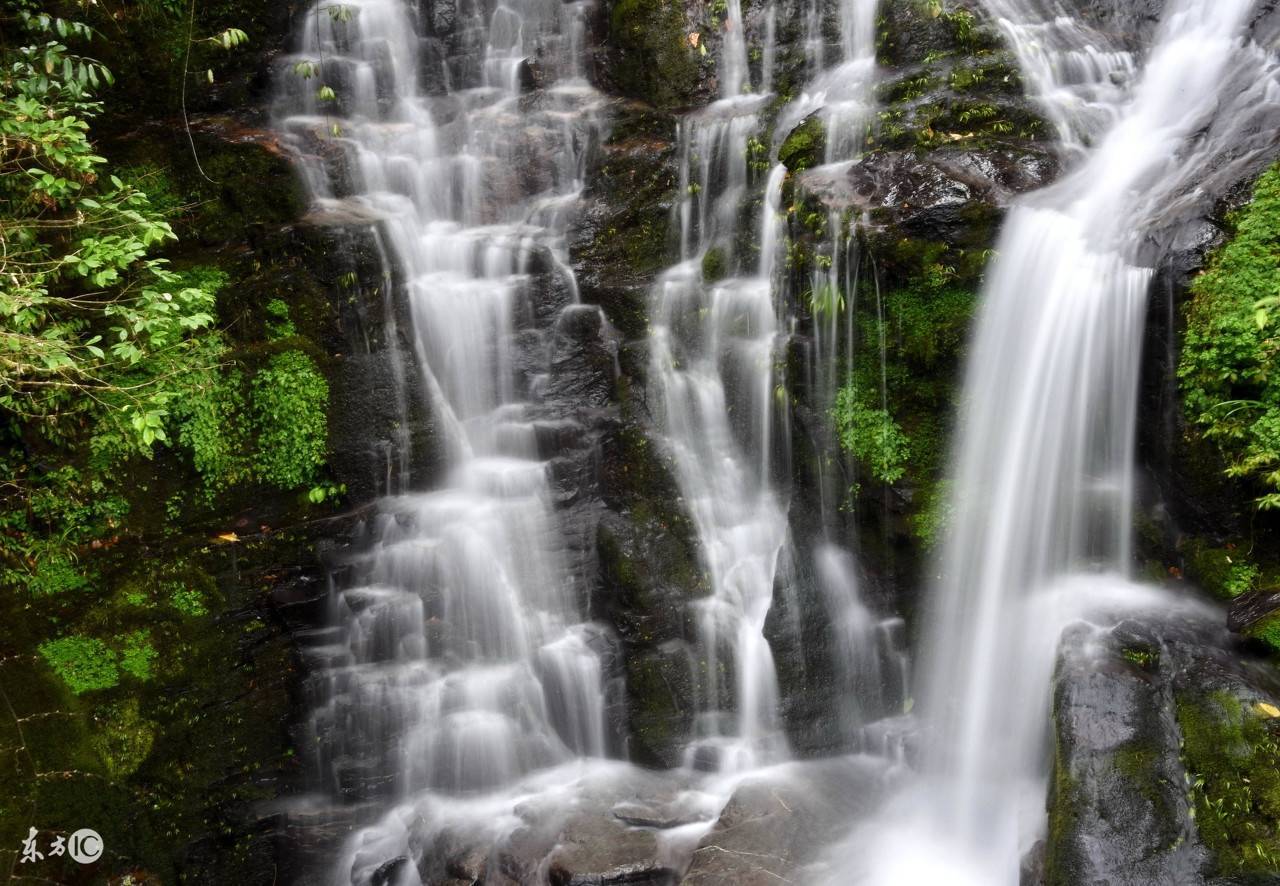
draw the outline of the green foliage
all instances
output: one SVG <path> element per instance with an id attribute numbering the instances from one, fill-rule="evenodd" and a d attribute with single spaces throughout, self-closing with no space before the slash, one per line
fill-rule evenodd
<path id="1" fill-rule="evenodd" d="M 173 391 L 166 382 L 189 358 L 193 333 L 212 324 L 213 292 L 187 285 L 148 252 L 175 237 L 168 223 L 152 208 L 146 195 L 109 172 L 88 138 L 89 121 L 102 110 L 92 91 L 110 80 L 110 73 L 94 59 L 74 54 L 61 42 L 40 39 L 42 30 L 67 31 L 67 27 L 28 19 L 30 42 L 1 54 L 0 82 L 0 201 L 7 207 L 0 224 L 6 248 L 0 256 L 0 276 L 7 284 L 0 292 L 0 408 L 38 423 L 46 434 L 56 437 L 85 413 L 107 408 L 125 412 L 136 444 L 145 448 L 162 438 L 154 421 Z"/>
<path id="2" fill-rule="evenodd" d="M 808 307 L 815 318 L 826 317 L 839 313 L 845 309 L 845 299 L 844 294 L 839 288 L 829 283 L 825 283 L 808 293 Z"/>
<path id="3" fill-rule="evenodd" d="M 206 615 L 208 611 L 203 594 L 194 588 L 181 587 L 174 590 L 168 599 L 173 609 L 188 617 L 200 617 Z"/>
<path id="4" fill-rule="evenodd" d="M 215 492 L 238 482 L 249 479 L 251 474 L 247 464 L 248 435 L 243 418 L 245 403 L 243 374 L 233 369 L 224 373 L 204 373 L 194 380 L 196 395 L 175 405 L 174 414 L 178 421 L 180 442 L 190 451 L 195 469 L 203 479 L 206 491 Z"/>
<path id="5" fill-rule="evenodd" d="M 70 635 L 41 643 L 39 647 L 40 654 L 66 684 L 74 694 L 79 695 L 87 692 L 115 687 L 119 681 L 116 653 L 99 639 L 77 635 Z"/>
<path id="6" fill-rule="evenodd" d="M 147 498 L 129 479 L 136 466 L 163 449 L 177 450 L 203 479 L 207 496 L 241 481 L 295 487 L 312 483 L 323 458 L 327 389 L 309 357 L 277 355 L 259 374 L 235 363 L 228 339 L 213 328 L 216 298 L 229 279 L 222 270 L 201 265 L 176 272 L 156 252 L 177 239 L 166 217 L 190 202 L 159 167 L 136 164 L 113 173 L 89 140 L 89 124 L 103 109 L 92 93 L 111 80 L 105 67 L 51 37 L 89 39 L 89 28 L 44 16 L 19 15 L 24 37 L 18 44 L 0 43 L 0 251 L 0 465 L 9 481 L 0 490 L 0 584 L 38 598 L 88 591 L 98 578 L 95 550 L 113 547 L 135 502 Z M 282 339 L 297 335 L 282 301 L 268 305 L 267 338 Z M 213 38 L 218 44 L 243 42 L 234 28 Z"/>
<path id="7" fill-rule="evenodd" d="M 884 409 L 869 406 L 856 386 L 849 385 L 839 391 L 833 413 L 837 433 L 842 447 L 867 467 L 873 477 L 886 484 L 894 483 L 903 476 L 911 450 L 909 440 L 890 414 Z"/>
<path id="8" fill-rule="evenodd" d="M 198 396 L 190 398 L 175 410 L 180 422 L 180 440 L 191 453 L 194 465 L 204 481 L 207 494 L 244 482 L 260 482 L 288 490 L 311 482 L 325 462 L 328 450 L 327 435 L 328 384 L 312 359 L 301 351 L 281 352 L 248 380 L 238 369 L 202 377 Z M 274 325 L 273 336 L 293 328 L 287 320 Z"/>
<path id="9" fill-rule="evenodd" d="M 951 493 L 952 482 L 944 479 L 929 484 L 923 492 L 920 509 L 910 517 L 911 528 L 916 537 L 925 548 L 932 548 L 939 542 L 950 525 L 953 512 Z"/>
<path id="10" fill-rule="evenodd" d="M 13 486 L 22 490 L 21 507 L 0 508 L 0 584 L 23 588 L 35 598 L 84 590 L 91 583 L 78 564 L 79 552 L 118 529 L 129 510 L 128 502 L 96 473 L 68 465 L 45 470 L 16 453 L 10 460 L 0 459 L 0 465 Z"/>
<path id="11" fill-rule="evenodd" d="M 254 461 L 254 474 L 263 481 L 288 489 L 311 481 L 327 457 L 327 429 L 328 385 L 311 358 L 299 351 L 288 351 L 274 357 L 268 366 L 255 376 L 252 386 L 252 418 L 257 437 L 257 451 Z"/>
<path id="12" fill-rule="evenodd" d="M 152 643 L 149 630 L 142 629 L 127 635 L 124 639 L 120 662 L 120 668 L 137 679 L 145 682 L 152 679 L 154 662 L 158 654 Z"/>
<path id="13" fill-rule="evenodd" d="M 281 299 L 277 298 L 269 301 L 265 306 L 265 310 L 269 318 L 266 325 L 267 336 L 269 340 L 276 340 L 293 337 L 298 333 L 291 319 L 288 304 Z"/>
<path id="14" fill-rule="evenodd" d="M 1187 324 L 1178 372 L 1187 416 L 1206 438 L 1214 442 L 1229 462 L 1228 474 L 1260 484 L 1266 491 L 1257 502 L 1262 509 L 1280 506 L 1280 374 L 1276 358 L 1280 342 L 1265 306 L 1280 293 L 1280 167 L 1274 167 L 1258 179 L 1252 202 L 1237 214 L 1233 236 L 1213 258 L 1208 268 L 1193 281 L 1186 313 Z"/>
<path id="15" fill-rule="evenodd" d="M 906 521 L 911 532 L 925 547 L 935 544 L 950 519 L 948 494 L 942 477 L 948 434 L 947 422 L 955 411 L 955 388 L 981 273 L 990 256 L 989 251 L 954 248 L 941 243 L 900 237 L 872 241 L 880 275 L 862 274 L 857 299 L 850 299 L 854 312 L 856 343 L 844 390 L 839 394 L 834 418 L 843 449 L 858 458 L 870 475 L 881 481 L 903 483 L 914 491 Z M 819 294 L 817 312 L 824 312 L 830 294 Z"/>

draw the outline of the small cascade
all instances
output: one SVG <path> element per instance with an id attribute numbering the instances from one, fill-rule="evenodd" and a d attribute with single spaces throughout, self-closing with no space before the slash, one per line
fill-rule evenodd
<path id="1" fill-rule="evenodd" d="M 839 684 L 844 690 L 840 707 L 846 738 L 851 744 L 874 753 L 896 756 L 896 751 L 877 746 L 875 722 L 901 711 L 909 689 L 909 679 L 903 623 L 900 618 L 880 618 L 866 605 L 860 590 L 861 582 L 856 562 L 848 552 L 829 543 L 822 543 L 815 552 L 817 579 L 836 642 Z"/>
<path id="2" fill-rule="evenodd" d="M 413 5 L 397 0 L 355 0 L 338 6 L 319 2 L 303 20 L 298 53 L 284 62 L 279 76 L 278 125 L 296 154 L 320 215 L 370 226 L 386 257 L 391 342 L 408 339 L 421 377 L 399 383 L 426 398 L 445 451 L 445 480 L 431 492 L 403 492 L 384 499 L 364 528 L 364 542 L 341 571 L 333 602 L 335 627 L 319 632 L 308 649 L 311 747 L 319 788 L 336 803 L 364 801 L 375 811 L 412 801 L 421 812 L 460 794 L 472 796 L 507 788 L 536 769 L 605 754 L 604 633 L 585 620 L 565 564 L 546 469 L 534 440 L 539 377 L 517 371 L 520 332 L 535 330 L 531 298 L 541 291 L 568 311 L 578 311 L 576 285 L 567 264 L 564 230 L 582 187 L 585 156 L 594 140 L 596 95 L 581 77 L 587 3 L 555 0 L 509 0 L 468 24 L 476 51 L 456 57 L 430 58 L 419 40 Z M 395 813 L 355 835 L 337 865 L 336 882 L 362 882 L 386 859 L 411 853 L 402 822 Z"/>
<path id="3" fill-rule="evenodd" d="M 1079 155 L 1096 136 L 1115 123 L 1137 72 L 1137 61 L 1133 52 L 1115 44 L 1115 38 L 1089 27 L 1087 23 L 1066 15 L 1054 15 L 1019 0 L 984 0 L 984 4 L 1003 31 L 1016 52 L 1021 70 L 1032 86 L 1031 92 L 1048 119 L 1055 127 L 1062 148 L 1070 154 Z"/>
<path id="4" fill-rule="evenodd" d="M 781 726 L 776 669 L 764 629 L 777 589 L 794 579 L 784 492 L 776 482 L 789 471 L 789 401 L 777 366 L 792 325 L 782 318 L 794 295 L 786 291 L 783 273 L 785 228 L 781 200 L 787 169 L 775 161 L 764 176 L 754 175 L 748 163 L 748 143 L 761 132 L 771 97 L 773 10 L 767 12 L 760 90 L 750 92 L 740 4 L 730 0 L 720 70 L 721 99 L 682 120 L 680 131 L 680 262 L 663 274 L 654 288 L 651 316 L 651 374 L 661 395 L 661 419 L 682 492 L 697 529 L 713 594 L 694 605 L 704 665 L 697 732 L 685 761 L 694 768 L 734 772 L 787 757 L 787 743 Z M 868 117 L 874 70 L 873 26 L 876 0 L 852 0 L 840 6 L 841 62 L 825 70 L 819 9 L 812 10 L 813 80 L 802 96 L 776 114 L 776 142 L 809 114 L 820 114 L 830 132 L 828 159 L 850 159 L 861 145 Z M 764 185 L 757 232 L 758 257 L 739 254 L 745 205 Z M 845 625 L 858 605 L 855 583 L 833 583 L 832 601 Z M 855 285 L 857 257 L 837 264 L 835 287 Z M 869 644 L 852 655 L 878 656 L 883 645 L 874 626 L 857 640 Z M 869 678 L 851 659 L 849 680 Z M 831 321 L 850 325 L 849 312 L 832 311 Z M 824 390 L 834 397 L 835 381 Z"/>

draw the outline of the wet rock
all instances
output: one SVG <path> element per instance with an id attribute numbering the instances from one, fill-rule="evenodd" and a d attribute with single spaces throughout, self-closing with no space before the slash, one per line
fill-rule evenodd
<path id="1" fill-rule="evenodd" d="M 1000 45 L 998 30 L 987 18 L 982 4 L 973 0 L 959 0 L 946 5 L 946 15 L 934 15 L 927 4 L 903 3 L 887 3 L 882 5 L 882 37 L 877 43 L 877 62 L 887 67 L 899 69 L 919 62 L 928 57 L 955 53 L 969 55 L 985 49 L 989 50 Z"/>
<path id="2" fill-rule="evenodd" d="M 601 309 L 588 305 L 574 305 L 566 309 L 556 321 L 551 337 L 551 354 L 548 379 L 544 394 L 546 400 L 566 408 L 603 408 L 612 400 L 616 347 L 607 321 Z"/>
<path id="3" fill-rule="evenodd" d="M 1055 683 L 1054 712 L 1055 756 L 1050 798 L 1044 882 L 1050 886 L 1091 882 L 1126 884 L 1219 882 L 1217 876 L 1276 877 L 1280 867 L 1270 856 L 1280 843 L 1273 809 L 1280 809 L 1278 675 L 1272 667 L 1250 659 L 1206 614 L 1186 622 L 1152 616 L 1140 622 L 1131 619 L 1106 633 L 1081 625 L 1064 636 Z"/>
<path id="4" fill-rule="evenodd" d="M 683 784 L 679 779 L 630 767 L 612 766 L 589 772 L 562 791 L 548 790 L 517 806 L 515 812 L 522 823 L 495 844 L 485 876 L 499 875 L 517 883 L 549 881 L 554 886 L 609 886 L 627 884 L 650 886 L 674 886 L 678 875 L 668 866 L 655 829 L 631 827 L 610 813 L 619 803 L 670 804 Z"/>
<path id="5" fill-rule="evenodd" d="M 688 107 L 705 102 L 715 95 L 714 64 L 702 71 L 707 54 L 699 54 L 702 30 L 692 15 L 696 7 L 667 0 L 613 0 L 608 5 L 609 25 L 606 45 L 608 75 L 614 93 L 643 100 L 658 108 L 669 109 Z"/>
<path id="6" fill-rule="evenodd" d="M 649 804 L 638 802 L 624 802 L 612 808 L 612 815 L 622 823 L 634 827 L 668 829 L 694 823 L 702 820 L 699 814 L 678 804 Z"/>
<path id="7" fill-rule="evenodd" d="M 573 817 L 562 829 L 559 844 L 552 853 L 548 865 L 548 878 L 552 886 L 611 886 L 625 884 L 642 884 L 646 886 L 674 886 L 677 874 L 659 860 L 661 853 L 654 830 L 629 827 L 620 821 L 608 819 L 597 812 Z"/>
<path id="8" fill-rule="evenodd" d="M 969 245 L 977 235 L 987 239 L 996 213 L 1006 208 L 1016 195 L 1043 186 L 1055 177 L 1058 163 L 1051 153 L 1037 149 L 992 147 L 987 149 L 947 148 L 921 155 L 904 151 L 877 151 L 860 158 L 847 168 L 822 167 L 800 175 L 799 186 L 830 208 L 868 213 L 874 224 L 922 238 Z"/>
<path id="9" fill-rule="evenodd" d="M 632 102 L 614 102 L 608 110 L 609 130 L 588 177 L 583 206 L 570 233 L 570 258 L 576 271 L 583 301 L 602 305 L 611 323 L 627 339 L 643 338 L 647 332 L 648 289 L 659 272 L 668 264 L 671 232 L 671 209 L 676 199 L 675 119 Z"/>
<path id="10" fill-rule="evenodd" d="M 784 882 L 805 883 L 803 867 L 817 860 L 823 850 L 848 831 L 849 827 L 879 802 L 882 771 L 879 764 L 851 757 L 790 766 L 773 774 L 748 781 L 736 790 L 711 831 L 702 839 L 694 853 L 691 867 L 681 883 L 685 886 L 758 886 Z"/>
<path id="11" fill-rule="evenodd" d="M 1167 0 L 1069 0 L 1064 6 L 1076 14 L 1081 21 L 1116 40 L 1120 44 L 1135 47 L 1143 46 L 1150 38 L 1152 31 L 1159 22 Z"/>
<path id="12" fill-rule="evenodd" d="M 406 856 L 399 856 L 380 865 L 374 872 L 370 880 L 370 886 L 396 886 L 402 873 L 410 864 L 410 859 Z"/>
<path id="13" fill-rule="evenodd" d="M 1046 884 L 1102 883 L 1125 884 L 1192 882 L 1202 862 L 1202 850 L 1188 825 L 1191 817 L 1179 755 L 1180 735 L 1173 712 L 1173 697 L 1160 637 L 1147 627 L 1128 622 L 1104 636 L 1084 624 L 1068 632 L 1062 642 L 1054 692 L 1055 758 L 1050 800 L 1050 839 L 1047 847 Z"/>
<path id="14" fill-rule="evenodd" d="M 1280 615 L 1280 589 L 1250 591 L 1237 597 L 1231 602 L 1228 612 L 1227 625 L 1230 630 L 1239 633 L 1249 633 L 1251 629 Z"/>

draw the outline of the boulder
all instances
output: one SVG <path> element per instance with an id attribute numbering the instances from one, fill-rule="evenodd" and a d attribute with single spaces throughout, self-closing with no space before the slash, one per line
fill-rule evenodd
<path id="1" fill-rule="evenodd" d="M 1057 173 L 1057 160 L 1049 151 L 1027 145 L 1019 147 L 995 146 L 984 148 L 943 148 L 920 155 L 913 151 L 880 150 L 862 156 L 847 167 L 821 167 L 800 175 L 799 185 L 827 207 L 869 214 L 873 223 L 916 237 L 974 246 L 984 245 L 972 241 L 993 229 L 993 216 L 1008 206 L 1016 195 L 1049 183 Z"/>
<path id="2" fill-rule="evenodd" d="M 880 796 L 884 770 L 868 758 L 839 758 L 787 766 L 748 779 L 735 790 L 711 831 L 699 842 L 681 886 L 775 886 L 780 882 L 805 883 L 804 867 L 816 861 L 827 847 L 849 832 L 851 825 L 875 806 Z"/>
<path id="3" fill-rule="evenodd" d="M 1054 752 L 1043 882 L 1048 886 L 1100 882 L 1111 884 L 1274 882 L 1280 871 L 1280 678 L 1273 666 L 1254 660 L 1207 616 L 1193 623 L 1151 615 L 1104 631 L 1081 624 L 1064 635 L 1056 673 L 1053 714 Z"/>
<path id="4" fill-rule="evenodd" d="M 1160 637 L 1143 624 L 1128 622 L 1100 637 L 1092 627 L 1081 624 L 1064 635 L 1056 672 L 1053 710 L 1055 729 L 1053 776 L 1049 800 L 1050 818 L 1045 877 L 1046 884 L 1094 883 L 1128 884 L 1193 882 L 1204 855 L 1194 835 L 1179 753 L 1180 736 L 1173 712 L 1170 663 L 1163 660 Z"/>

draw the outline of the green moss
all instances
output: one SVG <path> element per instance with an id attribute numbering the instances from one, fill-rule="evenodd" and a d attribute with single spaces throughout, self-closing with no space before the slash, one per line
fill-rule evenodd
<path id="1" fill-rule="evenodd" d="M 80 635 L 71 635 L 41 643 L 38 648 L 41 655 L 74 694 L 78 695 L 88 692 L 115 687 L 119 681 L 116 653 L 101 640 Z"/>
<path id="2" fill-rule="evenodd" d="M 1262 620 L 1249 628 L 1248 635 L 1269 645 L 1273 650 L 1280 651 L 1280 616 L 1274 616 Z"/>
<path id="3" fill-rule="evenodd" d="M 1159 776 L 1161 755 L 1160 751 L 1139 741 L 1133 741 L 1125 744 L 1116 750 L 1112 758 L 1112 762 L 1117 772 L 1150 803 L 1158 807 L 1166 804 L 1167 790 L 1167 783 Z"/>
<path id="4" fill-rule="evenodd" d="M 619 52 L 614 77 L 624 93 L 646 101 L 657 107 L 673 109 L 689 105 L 697 88 L 700 74 L 699 55 L 689 42 L 683 5 L 673 0 L 620 0 L 613 7 L 610 17 L 610 40 Z"/>
<path id="5" fill-rule="evenodd" d="M 821 164 L 824 156 L 826 137 L 825 125 L 819 117 L 815 115 L 807 118 L 790 132 L 779 148 L 778 160 L 792 172 L 799 172 Z"/>
<path id="6" fill-rule="evenodd" d="M 1159 649 L 1155 647 L 1141 646 L 1131 646 L 1123 649 L 1121 653 L 1125 660 L 1145 670 L 1151 670 L 1158 665 L 1160 656 Z"/>
<path id="7" fill-rule="evenodd" d="M 1082 802 L 1079 786 L 1069 770 L 1061 743 L 1061 736 L 1055 739 L 1054 760 L 1048 798 L 1048 828 L 1046 868 L 1046 882 L 1052 886 L 1063 882 L 1063 872 L 1069 872 L 1072 867 L 1070 855 L 1071 837 L 1078 829 Z"/>
<path id="8" fill-rule="evenodd" d="M 909 517 L 909 523 L 914 537 L 927 549 L 931 549 L 939 542 L 951 524 L 953 510 L 952 501 L 952 481 L 945 479 L 940 479 L 934 482 L 926 483 L 923 491 L 919 498 L 919 509 Z"/>
<path id="9" fill-rule="evenodd" d="M 1230 600 L 1250 590 L 1255 586 L 1260 571 L 1247 557 L 1237 550 L 1213 546 L 1203 539 L 1193 538 L 1183 542 L 1182 551 L 1186 566 L 1186 575 L 1204 590 L 1223 600 Z"/>
<path id="10" fill-rule="evenodd" d="M 95 716 L 99 729 L 91 740 L 94 747 L 102 757 L 108 773 L 113 779 L 123 779 L 135 773 L 151 752 L 156 736 L 156 724 L 140 716 L 140 704 L 138 698 L 130 698 L 120 702 L 103 706 Z"/>
<path id="11" fill-rule="evenodd" d="M 1182 692 L 1176 698 L 1177 720 L 1182 731 L 1184 760 L 1190 777 L 1198 831 L 1202 840 L 1213 854 L 1216 873 L 1280 873 L 1280 742 L 1277 738 L 1277 720 L 1226 691 L 1201 695 Z"/>
<path id="12" fill-rule="evenodd" d="M 702 280 L 707 283 L 714 283 L 724 278 L 728 271 L 725 254 L 722 248 L 713 246 L 704 254 L 701 264 Z"/>
<path id="13" fill-rule="evenodd" d="M 877 89 L 880 105 L 890 105 L 917 100 L 939 86 L 941 82 L 938 77 L 929 71 L 920 73 L 909 74 L 896 80 L 890 80 Z"/>

